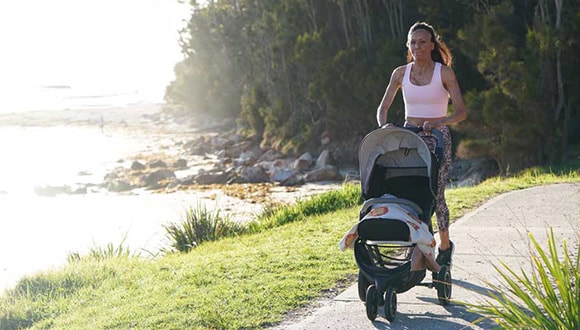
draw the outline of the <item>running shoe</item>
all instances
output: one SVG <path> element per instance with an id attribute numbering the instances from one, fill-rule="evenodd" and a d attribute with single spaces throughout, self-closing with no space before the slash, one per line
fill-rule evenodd
<path id="1" fill-rule="evenodd" d="M 443 251 L 439 249 L 439 252 L 436 258 L 436 262 L 441 266 L 447 265 L 450 269 L 452 266 L 452 258 L 454 251 L 454 243 L 450 241 L 450 246 L 447 250 Z"/>

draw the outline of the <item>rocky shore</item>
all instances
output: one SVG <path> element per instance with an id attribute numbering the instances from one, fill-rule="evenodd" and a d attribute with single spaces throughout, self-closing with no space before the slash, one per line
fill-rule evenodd
<path id="1" fill-rule="evenodd" d="M 326 149 L 315 159 L 309 151 L 296 158 L 284 156 L 272 149 L 264 150 L 249 140 L 245 140 L 233 132 L 211 132 L 183 142 L 179 142 L 171 148 L 174 152 L 172 155 L 162 154 L 133 158 L 129 167 L 120 166 L 105 176 L 103 186 L 113 192 L 121 192 L 136 189 L 158 190 L 169 191 L 188 189 L 197 189 L 201 186 L 210 185 L 265 184 L 287 187 L 294 187 L 316 182 L 341 182 L 346 178 L 333 163 Z M 358 179 L 351 174 L 350 179 Z"/>
<path id="2" fill-rule="evenodd" d="M 161 105 L 152 105 L 127 108 L 72 110 L 55 112 L 2 115 L 2 123 L 36 126 L 58 125 L 99 126 L 105 134 L 141 134 L 146 142 L 142 150 L 117 161 L 117 165 L 104 176 L 101 182 L 40 186 L 34 188 L 37 194 L 43 196 L 54 196 L 60 194 L 84 194 L 104 191 L 114 193 L 137 193 L 144 191 L 163 193 L 186 190 L 218 189 L 229 195 L 259 203 L 267 199 L 271 192 L 283 190 L 291 193 L 313 184 L 329 184 L 339 185 L 346 181 L 357 181 L 359 177 L 356 165 L 338 165 L 333 159 L 329 150 L 325 149 L 317 153 L 305 152 L 297 157 L 286 156 L 272 149 L 263 149 L 256 143 L 238 134 L 231 123 L 202 121 L 161 111 Z M 498 173 L 497 165 L 490 159 L 454 160 L 450 173 L 450 185 L 465 186 L 476 184 Z M 80 171 L 79 176 L 91 174 Z"/>

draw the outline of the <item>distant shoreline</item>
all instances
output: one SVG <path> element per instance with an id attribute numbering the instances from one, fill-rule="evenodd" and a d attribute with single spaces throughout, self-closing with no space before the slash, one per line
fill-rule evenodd
<path id="1" fill-rule="evenodd" d="M 100 124 L 101 118 L 110 124 L 116 125 L 121 124 L 135 124 L 144 123 L 144 116 L 153 115 L 159 113 L 165 105 L 161 104 L 150 103 L 148 104 L 135 104 L 123 106 L 88 107 L 75 109 L 47 110 L 14 111 L 12 112 L 0 112 L 0 126 L 38 126 L 42 127 L 51 126 L 71 125 L 86 126 L 92 124 Z"/>
<path id="2" fill-rule="evenodd" d="M 54 111 L 33 111 L 18 113 L 0 114 L 0 127 L 12 126 L 23 127 L 72 127 L 98 129 L 107 135 L 116 135 L 142 138 L 143 145 L 136 148 L 134 154 L 126 156 L 118 161 L 126 164 L 134 160 L 145 161 L 157 160 L 167 162 L 174 161 L 180 157 L 186 158 L 188 170 L 193 175 L 197 168 L 207 170 L 208 162 L 199 155 L 191 155 L 183 148 L 188 142 L 197 140 L 201 134 L 209 134 L 207 130 L 200 126 L 201 121 L 197 121 L 193 118 L 181 117 L 177 118 L 162 112 L 164 104 L 140 104 L 131 106 L 81 109 L 69 109 Z M 285 203 L 292 202 L 297 198 L 318 194 L 339 187 L 341 183 L 318 182 L 295 187 L 279 187 L 273 183 L 271 188 L 263 188 L 258 190 L 266 192 L 269 197 Z M 228 207 L 232 214 L 242 210 L 249 201 L 238 195 L 239 203 L 238 207 L 233 205 Z M 60 191 L 59 188 L 66 187 L 66 183 L 42 187 L 51 190 Z M 224 190 L 223 187 L 197 187 L 193 185 L 190 189 L 199 189 Z M 233 189 L 229 188 L 217 194 L 232 194 Z M 235 194 L 239 195 L 244 188 L 240 187 Z M 154 193 L 172 193 L 158 190 Z"/>

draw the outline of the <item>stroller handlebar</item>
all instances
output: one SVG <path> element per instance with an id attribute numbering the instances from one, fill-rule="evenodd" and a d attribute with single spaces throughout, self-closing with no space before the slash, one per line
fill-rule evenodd
<path id="1" fill-rule="evenodd" d="M 406 126 L 393 123 L 388 123 L 380 127 L 381 129 L 390 128 L 402 128 L 408 130 L 412 132 L 417 133 L 424 131 L 424 128 L 421 126 Z"/>

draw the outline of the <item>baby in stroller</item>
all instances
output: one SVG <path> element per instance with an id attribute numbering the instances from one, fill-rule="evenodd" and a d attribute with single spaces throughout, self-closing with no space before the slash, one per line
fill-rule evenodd
<path id="1" fill-rule="evenodd" d="M 407 245 L 412 244 L 412 247 L 418 247 L 409 250 L 412 271 L 418 271 L 426 269 L 436 273 L 440 272 L 440 267 L 435 260 L 434 255 L 436 242 L 426 222 L 420 219 L 422 211 L 418 205 L 411 201 L 406 199 L 401 199 L 396 196 L 387 193 L 378 198 L 369 199 L 363 205 L 360 212 L 360 216 L 361 220 L 375 219 L 382 219 L 392 221 L 399 221 L 408 226 L 408 231 L 394 228 L 392 223 L 381 222 L 376 224 L 381 229 L 387 232 L 376 232 L 371 236 L 380 238 L 379 241 L 384 241 L 384 243 Z M 356 223 L 343 237 L 339 243 L 339 247 L 343 252 L 349 248 L 353 248 L 355 242 L 358 237 L 358 223 Z M 369 233 L 364 236 L 368 238 L 372 235 Z M 376 231 L 377 227 L 371 230 Z"/>

